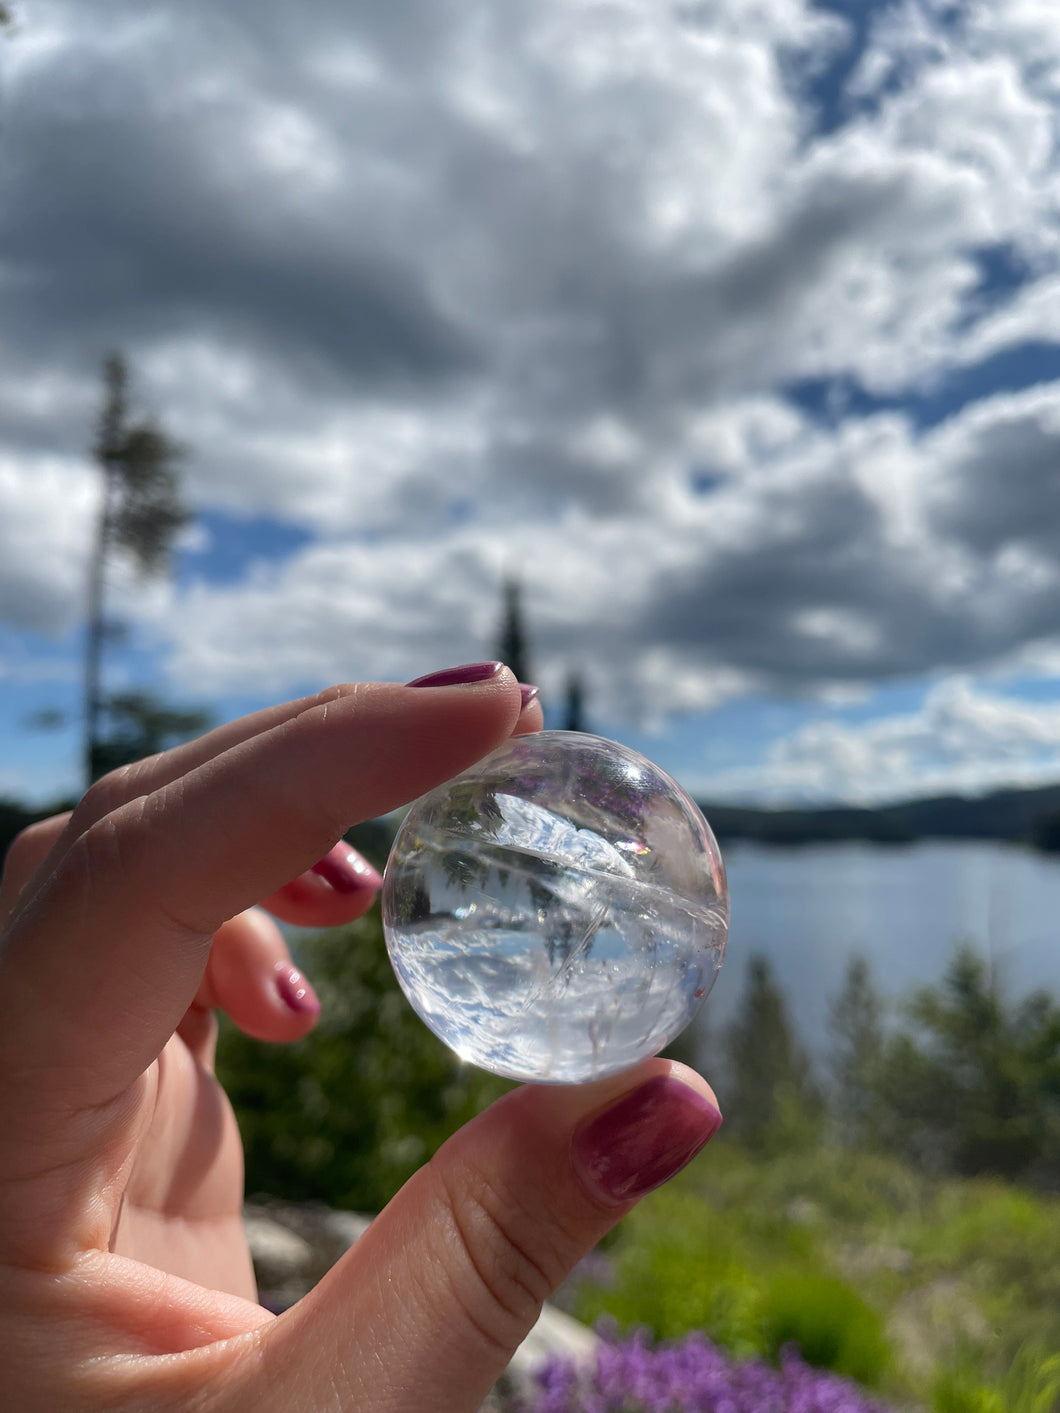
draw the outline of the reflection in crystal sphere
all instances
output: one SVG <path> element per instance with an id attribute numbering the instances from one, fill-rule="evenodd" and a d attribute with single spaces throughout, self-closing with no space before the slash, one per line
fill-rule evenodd
<path id="1" fill-rule="evenodd" d="M 724 869 L 716 841 L 695 805 L 673 779 L 644 757 L 611 741 L 582 733 L 544 732 L 514 738 L 468 771 L 416 801 L 399 831 L 386 869 L 382 900 L 384 926 L 392 965 L 410 1002 L 432 1030 L 463 1059 L 510 1078 L 541 1082 L 579 1082 L 620 1072 L 664 1048 L 695 1015 L 720 969 L 728 932 L 728 900 Z"/>

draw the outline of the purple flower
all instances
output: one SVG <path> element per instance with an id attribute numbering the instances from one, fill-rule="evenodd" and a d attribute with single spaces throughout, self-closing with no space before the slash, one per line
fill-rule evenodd
<path id="1" fill-rule="evenodd" d="M 600 1348 L 595 1368 L 585 1373 L 563 1358 L 553 1358 L 539 1371 L 536 1401 L 524 1403 L 518 1413 L 889 1413 L 883 1404 L 871 1399 L 857 1384 L 807 1365 L 794 1351 L 785 1351 L 779 1370 L 756 1361 L 735 1362 L 703 1336 L 695 1332 L 680 1341 L 656 1344 L 642 1331 L 625 1340 L 606 1341 Z"/>

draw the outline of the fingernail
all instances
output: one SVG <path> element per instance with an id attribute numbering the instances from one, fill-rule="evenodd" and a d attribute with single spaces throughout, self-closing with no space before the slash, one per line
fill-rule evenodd
<path id="1" fill-rule="evenodd" d="M 722 1121 L 719 1110 L 698 1092 L 674 1077 L 664 1074 L 646 1082 L 602 1112 L 581 1121 L 572 1136 L 571 1155 L 573 1165 L 584 1182 L 607 1201 L 621 1203 L 635 1200 L 665 1182 L 691 1161 L 717 1131 Z"/>
<path id="2" fill-rule="evenodd" d="M 288 1008 L 299 1015 L 319 1015 L 321 1011 L 321 1004 L 308 980 L 295 968 L 286 962 L 277 963 L 275 978 L 276 989 L 281 999 Z"/>
<path id="3" fill-rule="evenodd" d="M 521 703 L 521 709 L 525 710 L 529 705 L 539 697 L 539 688 L 535 686 L 520 683 Z"/>
<path id="4" fill-rule="evenodd" d="M 494 677 L 502 670 L 504 665 L 499 660 L 461 665 L 440 670 L 418 678 L 406 684 L 411 687 L 436 687 L 477 683 L 489 680 Z"/>
<path id="5" fill-rule="evenodd" d="M 354 850 L 341 842 L 313 866 L 311 871 L 322 877 L 337 893 L 348 894 L 370 890 L 378 890 L 382 885 L 382 879 L 378 872 Z"/>

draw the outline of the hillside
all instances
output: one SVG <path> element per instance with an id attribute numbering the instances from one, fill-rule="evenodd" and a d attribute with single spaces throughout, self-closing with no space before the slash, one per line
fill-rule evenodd
<path id="1" fill-rule="evenodd" d="M 792 845 L 854 841 L 899 844 L 925 838 L 982 839 L 1029 843 L 1047 850 L 1060 852 L 1060 784 L 1032 789 L 1004 789 L 981 797 L 945 796 L 917 799 L 877 808 L 862 808 L 838 805 L 797 809 L 765 809 L 699 801 L 699 805 L 720 841 L 743 840 L 779 845 Z M 370 821 L 350 833 L 351 840 L 381 868 L 389 848 L 391 821 Z M 0 859 L 17 830 L 51 810 L 34 809 L 15 801 L 0 799 Z M 70 808 L 69 801 L 54 808 Z"/>
<path id="2" fill-rule="evenodd" d="M 781 845 L 856 840 L 884 843 L 902 843 L 924 838 L 985 839 L 1035 843 L 1044 848 L 1060 849 L 1060 784 L 1032 789 L 1005 789 L 980 797 L 944 796 L 914 800 L 877 808 L 863 808 L 838 806 L 772 810 L 740 807 L 701 801 L 700 806 L 720 840 L 740 839 Z"/>

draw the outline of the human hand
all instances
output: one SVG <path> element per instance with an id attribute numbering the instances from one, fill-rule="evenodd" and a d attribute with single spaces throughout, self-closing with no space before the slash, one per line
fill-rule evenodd
<path id="1" fill-rule="evenodd" d="M 258 1306 L 241 1223 L 242 1161 L 235 1119 L 212 1073 L 216 1006 L 264 1040 L 293 1040 L 312 1027 L 316 1006 L 294 977 L 278 930 L 254 902 L 301 923 L 345 922 L 370 904 L 374 885 L 344 893 L 314 869 L 353 822 L 387 812 L 465 769 L 512 733 L 541 725 L 535 701 L 524 708 L 512 674 L 498 669 L 477 682 L 439 687 L 349 686 L 255 715 L 98 782 L 69 819 L 33 827 L 10 854 L 0 897 L 0 1067 L 0 1350 L 5 1395 L 17 1410 L 361 1410 L 471 1413 L 534 1322 L 544 1298 L 636 1199 L 692 1157 L 720 1122 L 708 1086 L 683 1068 L 658 1059 L 600 1086 L 517 1089 L 460 1132 L 403 1189 L 352 1251 L 295 1308 L 276 1318 Z"/>

